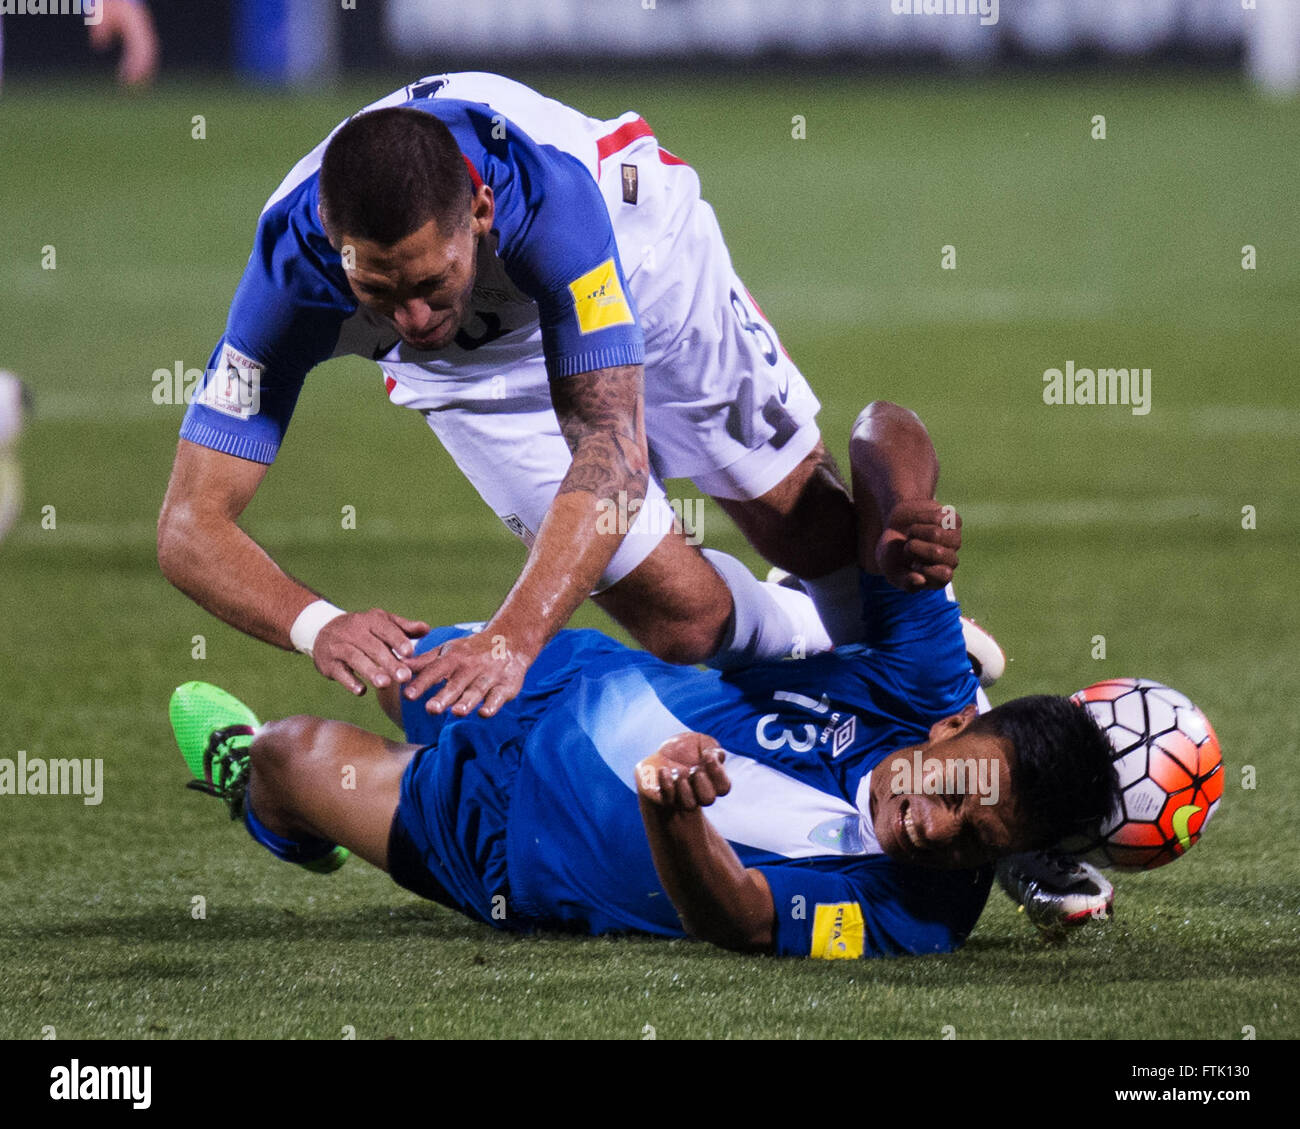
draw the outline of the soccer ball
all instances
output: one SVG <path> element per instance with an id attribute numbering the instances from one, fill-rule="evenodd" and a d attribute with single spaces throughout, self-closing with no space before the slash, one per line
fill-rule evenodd
<path id="1" fill-rule="evenodd" d="M 1091 712 L 1114 746 L 1113 761 L 1123 793 L 1122 805 L 1101 827 L 1097 837 L 1068 844 L 1069 852 L 1096 865 L 1126 870 L 1150 870 L 1179 858 L 1196 843 L 1217 807 L 1223 792 L 1223 764 L 1218 740 L 1207 718 L 1181 693 L 1152 680 L 1122 678 L 1097 683 L 1073 695 L 1071 699 Z"/>

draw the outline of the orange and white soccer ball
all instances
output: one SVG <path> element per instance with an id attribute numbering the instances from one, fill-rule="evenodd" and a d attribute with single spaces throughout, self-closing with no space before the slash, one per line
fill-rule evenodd
<path id="1" fill-rule="evenodd" d="M 1072 700 L 1089 710 L 1112 742 L 1114 763 L 1123 795 L 1122 806 L 1102 826 L 1096 839 L 1068 844 L 1070 853 L 1096 865 L 1126 870 L 1153 869 L 1179 858 L 1197 842 L 1222 799 L 1224 774 L 1221 749 L 1207 717 L 1183 694 L 1152 680 L 1123 678 L 1099 682 L 1073 695 Z"/>

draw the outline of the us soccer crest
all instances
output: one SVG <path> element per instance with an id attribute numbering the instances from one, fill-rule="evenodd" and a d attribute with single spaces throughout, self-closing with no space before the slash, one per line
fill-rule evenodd
<path id="1" fill-rule="evenodd" d="M 535 535 L 516 514 L 502 516 L 502 521 L 510 532 L 522 541 L 530 550 L 535 540 Z"/>

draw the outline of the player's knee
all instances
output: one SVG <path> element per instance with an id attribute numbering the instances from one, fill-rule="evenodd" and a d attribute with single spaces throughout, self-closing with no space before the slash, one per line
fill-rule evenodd
<path id="1" fill-rule="evenodd" d="M 319 760 L 325 745 L 325 736 L 331 723 L 315 717 L 302 715 L 273 721 L 261 726 L 250 748 L 250 761 L 253 774 L 269 781 L 284 783 L 296 773 L 310 768 L 311 764 Z"/>
<path id="2" fill-rule="evenodd" d="M 680 665 L 691 665 L 705 662 L 714 656 L 723 644 L 728 617 L 709 617 L 656 625 L 645 632 L 639 640 L 646 649 L 665 662 Z"/>
<path id="3" fill-rule="evenodd" d="M 724 508 L 736 521 L 753 547 L 768 561 L 801 577 L 816 577 L 853 560 L 856 550 L 856 523 L 851 496 L 822 441 L 770 492 L 752 501 L 724 503 Z"/>
<path id="4" fill-rule="evenodd" d="M 908 422 L 921 423 L 920 418 L 914 411 L 896 403 L 884 400 L 877 400 L 867 404 L 858 415 L 853 428 L 855 434 L 859 426 L 868 422 L 876 422 L 892 418 Z"/>

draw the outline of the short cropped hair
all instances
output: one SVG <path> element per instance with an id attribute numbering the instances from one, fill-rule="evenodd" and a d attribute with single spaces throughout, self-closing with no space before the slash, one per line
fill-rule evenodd
<path id="1" fill-rule="evenodd" d="M 320 173 L 320 196 L 323 221 L 331 238 L 348 236 L 390 247 L 435 220 L 443 234 L 450 234 L 469 222 L 474 186 L 461 149 L 447 126 L 432 114 L 405 107 L 392 107 L 359 114 L 347 122 L 332 138 L 325 152 Z"/>
<path id="2" fill-rule="evenodd" d="M 1094 837 L 1122 800 L 1111 743 L 1090 712 L 1063 696 L 1037 695 L 1013 699 L 975 718 L 966 731 L 984 733 L 1008 740 L 1013 750 L 1010 767 L 1012 791 L 1032 849 L 1046 849 L 1076 836 Z"/>

